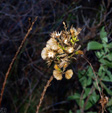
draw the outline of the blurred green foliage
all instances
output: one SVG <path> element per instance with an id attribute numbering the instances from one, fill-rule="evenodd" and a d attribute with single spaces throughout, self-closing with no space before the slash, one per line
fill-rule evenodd
<path id="1" fill-rule="evenodd" d="M 77 113 L 81 113 L 81 110 L 86 111 L 86 113 L 96 113 L 99 111 L 94 112 L 92 111 L 90 112 L 89 109 L 95 105 L 97 106 L 99 103 L 100 99 L 100 95 L 98 87 L 99 86 L 101 92 L 102 90 L 102 94 L 104 93 L 109 99 L 105 107 L 109 110 L 107 111 L 111 111 L 112 107 L 112 92 L 111 88 L 112 80 L 112 71 L 111 73 L 112 65 L 112 49 L 111 51 L 112 45 L 111 47 L 112 43 L 108 43 L 108 40 L 106 31 L 105 31 L 103 26 L 100 32 L 100 37 L 101 43 L 100 43 L 97 41 L 90 41 L 87 46 L 87 50 L 89 51 L 91 50 L 95 50 L 94 52 L 98 59 L 99 65 L 100 63 L 99 69 L 95 72 L 97 76 L 97 81 L 92 69 L 91 66 L 88 66 L 88 68 L 82 71 L 80 71 L 78 72 L 78 76 L 80 83 L 82 87 L 82 93 L 81 91 L 77 91 L 74 95 L 68 97 L 69 100 L 75 100 L 80 109 L 77 110 Z M 97 84 L 98 81 L 98 86 Z M 89 112 L 87 112 L 88 110 Z"/>

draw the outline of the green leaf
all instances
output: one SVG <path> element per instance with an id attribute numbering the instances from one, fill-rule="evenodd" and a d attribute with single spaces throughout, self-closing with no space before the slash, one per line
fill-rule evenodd
<path id="1" fill-rule="evenodd" d="M 69 110 L 69 113 L 73 113 L 72 110 Z"/>
<path id="2" fill-rule="evenodd" d="M 108 106 L 106 107 L 112 106 L 112 97 L 107 104 L 106 106 Z"/>
<path id="3" fill-rule="evenodd" d="M 112 73 L 108 70 L 106 70 L 106 72 L 109 78 L 110 82 L 112 82 Z"/>
<path id="4" fill-rule="evenodd" d="M 77 99 L 75 100 L 79 107 L 80 106 L 82 109 L 84 105 L 84 100 L 82 99 Z"/>
<path id="5" fill-rule="evenodd" d="M 107 48 L 112 48 L 112 41 L 111 43 L 107 44 Z"/>
<path id="6" fill-rule="evenodd" d="M 105 30 L 103 26 L 100 32 L 100 37 L 103 43 L 104 42 L 108 42 L 107 36 L 107 32 L 106 34 Z"/>
<path id="7" fill-rule="evenodd" d="M 97 89 L 99 91 L 98 85 L 97 85 L 96 81 L 93 82 L 95 89 Z M 98 79 L 97 78 L 97 80 L 98 80 Z M 100 90 L 101 92 L 101 89 Z"/>
<path id="8" fill-rule="evenodd" d="M 104 57 L 105 58 L 106 58 L 111 61 L 112 61 L 112 52 L 109 53 L 109 54 Z"/>
<path id="9" fill-rule="evenodd" d="M 102 54 L 98 51 L 96 52 L 95 53 L 98 58 L 101 58 L 102 56 Z"/>
<path id="10" fill-rule="evenodd" d="M 109 82 L 110 80 L 111 79 L 107 76 L 103 76 L 105 77 L 101 80 L 104 81 Z"/>
<path id="11" fill-rule="evenodd" d="M 101 83 L 102 87 L 105 89 L 108 94 L 112 96 L 112 92 L 111 89 L 110 91 L 108 87 L 107 89 L 107 87 L 102 81 Z"/>
<path id="12" fill-rule="evenodd" d="M 102 55 L 102 58 L 105 54 L 105 52 L 102 48 L 102 50 L 100 50 L 100 54 Z"/>
<path id="13" fill-rule="evenodd" d="M 104 59 L 100 59 L 99 61 L 103 64 L 111 68 L 112 68 L 112 62 L 110 62 Z"/>
<path id="14" fill-rule="evenodd" d="M 105 53 L 109 52 L 109 49 L 107 47 L 107 43 L 104 43 L 103 45 L 104 51 Z"/>
<path id="15" fill-rule="evenodd" d="M 68 100 L 71 100 L 80 99 L 80 94 L 79 93 L 75 93 L 74 95 L 68 97 Z"/>
<path id="16" fill-rule="evenodd" d="M 91 88 L 86 88 L 85 91 L 86 96 L 88 96 L 90 92 Z"/>
<path id="17" fill-rule="evenodd" d="M 88 77 L 84 76 L 78 80 L 80 81 L 80 82 L 84 90 L 86 88 L 87 84 L 87 78 Z"/>
<path id="18" fill-rule="evenodd" d="M 95 41 L 92 41 L 88 43 L 87 49 L 88 51 L 91 50 L 98 50 L 103 48 L 103 45 Z"/>
<path id="19" fill-rule="evenodd" d="M 79 100 L 79 105 L 82 109 L 84 105 L 84 100 Z"/>
<path id="20" fill-rule="evenodd" d="M 85 110 L 87 110 L 93 106 L 93 105 L 89 100 L 86 105 Z"/>
<path id="21" fill-rule="evenodd" d="M 108 113 L 112 113 L 112 106 L 111 106 L 107 108 L 108 112 Z"/>
<path id="22" fill-rule="evenodd" d="M 78 109 L 76 113 L 81 113 L 80 109 L 79 111 Z"/>
<path id="23" fill-rule="evenodd" d="M 92 81 L 92 78 L 89 77 L 87 81 L 87 86 L 91 85 Z"/>
<path id="24" fill-rule="evenodd" d="M 99 95 L 97 95 L 95 91 L 94 91 L 89 98 L 89 99 L 86 106 L 85 110 L 87 110 L 93 106 L 98 100 L 99 99 Z"/>
<path id="25" fill-rule="evenodd" d="M 84 70 L 80 71 L 78 71 L 78 77 L 79 79 L 84 76 L 84 75 L 86 71 Z"/>
<path id="26" fill-rule="evenodd" d="M 105 75 L 105 69 L 103 65 L 100 65 L 100 67 L 98 71 L 98 74 L 100 77 Z"/>
<path id="27" fill-rule="evenodd" d="M 92 96 L 92 100 L 94 101 L 94 104 L 98 101 L 99 97 L 100 96 L 95 93 L 97 92 L 94 92 Z"/>

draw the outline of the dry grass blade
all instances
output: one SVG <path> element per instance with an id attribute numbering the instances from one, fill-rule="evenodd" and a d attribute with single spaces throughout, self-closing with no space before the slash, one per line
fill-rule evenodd
<path id="1" fill-rule="evenodd" d="M 37 19 L 37 17 L 35 17 L 35 19 L 32 23 L 30 28 L 29 28 L 27 33 L 21 43 L 15 55 L 12 60 L 6 73 L 5 77 L 1 91 L 0 98 L 0 106 L 1 108 L 1 104 L 4 91 L 7 80 L 9 74 L 11 70 L 15 60 L 16 60 L 17 57 L 20 51 L 23 46 L 23 45 L 27 38 L 33 27 L 33 26 Z"/>
<path id="2" fill-rule="evenodd" d="M 49 86 L 54 77 L 52 75 L 49 80 L 47 82 L 46 86 L 45 86 L 41 96 L 40 101 L 37 107 L 36 113 L 39 113 L 39 109 L 41 105 L 45 94 L 47 89 Z"/>

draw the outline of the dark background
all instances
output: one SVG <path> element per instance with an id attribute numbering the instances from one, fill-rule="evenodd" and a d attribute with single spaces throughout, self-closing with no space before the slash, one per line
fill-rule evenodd
<path id="1" fill-rule="evenodd" d="M 34 20 L 36 16 L 38 17 L 36 22 L 33 27 L 33 28 L 24 45 L 21 51 L 17 57 L 15 62 L 9 75 L 5 89 L 2 102 L 2 108 L 6 108 L 8 113 L 35 113 L 37 104 L 38 105 L 41 94 L 45 85 L 52 74 L 52 67 L 48 68 L 45 61 L 41 57 L 41 51 L 45 46 L 46 42 L 50 37 L 50 33 L 54 31 L 59 31 L 63 29 L 63 20 L 67 25 L 69 29 L 72 24 L 75 28 L 79 27 L 82 28 L 81 34 L 79 36 L 81 46 L 82 44 L 81 50 L 83 50 L 87 57 L 93 62 L 93 66 L 97 69 L 98 63 L 94 61 L 98 60 L 94 57 L 94 52 L 86 52 L 87 43 L 91 40 L 94 40 L 94 38 L 99 36 L 99 31 L 103 25 L 108 34 L 109 39 L 110 43 L 112 39 L 112 12 L 112 0 L 1 0 L 0 3 L 0 89 L 1 89 L 8 67 L 18 48 L 21 43 L 31 24 Z M 79 81 L 78 83 L 77 71 L 85 68 L 87 62 L 79 57 L 77 62 L 74 61 L 70 66 L 74 71 L 74 75 L 71 80 L 67 80 L 63 79 L 62 81 L 53 80 L 50 87 L 48 89 L 43 102 L 41 109 L 43 113 L 67 113 L 71 109 L 75 112 L 74 101 L 68 101 L 67 97 L 72 94 L 78 89 L 81 88 Z"/>

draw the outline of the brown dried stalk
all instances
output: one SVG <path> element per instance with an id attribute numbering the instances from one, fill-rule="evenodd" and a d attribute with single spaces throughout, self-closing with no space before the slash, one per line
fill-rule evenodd
<path id="1" fill-rule="evenodd" d="M 101 93 L 100 88 L 98 84 L 97 76 L 92 65 L 84 55 L 83 57 L 88 63 L 92 69 L 95 77 L 96 82 L 100 96 L 100 98 L 102 94 Z"/>
<path id="2" fill-rule="evenodd" d="M 4 91 L 7 80 L 8 77 L 14 63 L 14 62 L 16 59 L 20 51 L 23 46 L 23 45 L 27 38 L 33 27 L 33 26 L 37 19 L 37 17 L 35 17 L 35 19 L 32 23 L 30 28 L 29 28 L 27 33 L 21 43 L 15 55 L 12 60 L 6 73 L 5 77 L 1 91 L 0 98 L 0 106 L 1 108 L 1 104 Z"/>
<path id="3" fill-rule="evenodd" d="M 52 75 L 49 80 L 47 82 L 46 86 L 45 86 L 41 96 L 40 101 L 37 107 L 36 113 L 39 113 L 39 109 L 41 105 L 45 94 L 47 89 L 50 85 L 50 84 L 54 77 Z"/>

